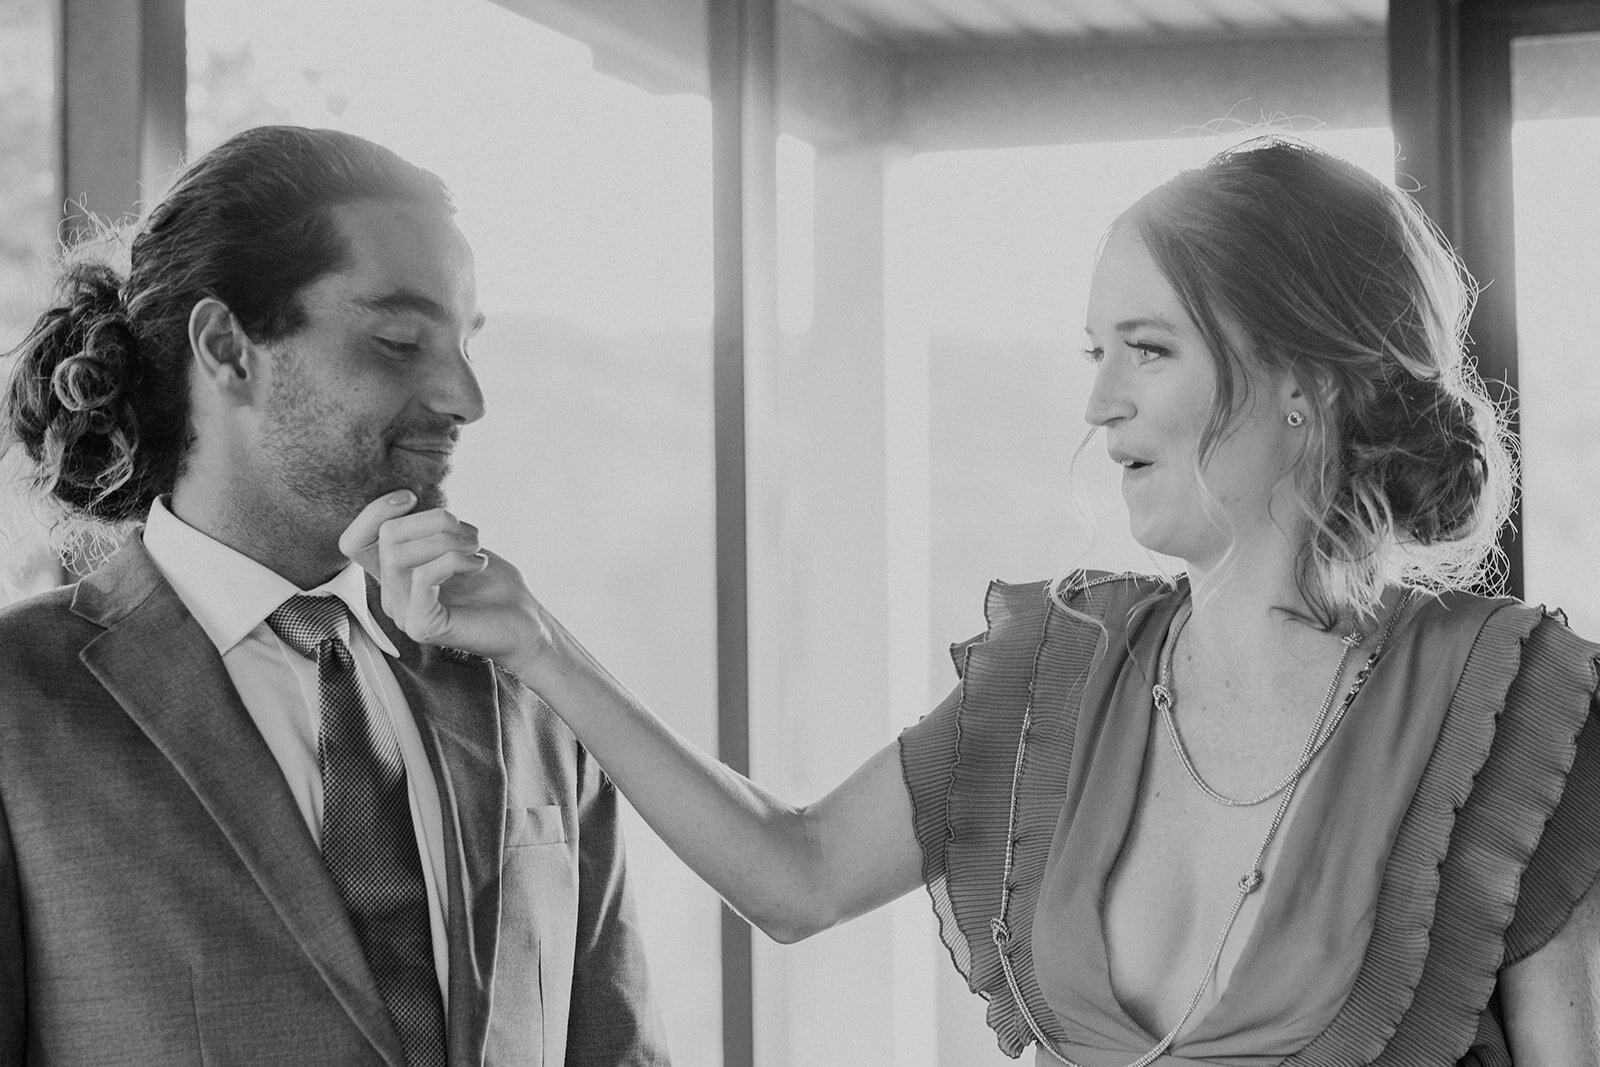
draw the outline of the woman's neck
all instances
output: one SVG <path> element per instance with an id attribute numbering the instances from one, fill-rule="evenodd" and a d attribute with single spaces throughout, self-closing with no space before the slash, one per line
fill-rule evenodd
<path id="1" fill-rule="evenodd" d="M 1268 651 L 1296 655 L 1337 639 L 1351 628 L 1342 618 L 1331 635 L 1312 621 L 1312 610 L 1297 585 L 1292 554 L 1284 551 L 1236 555 L 1213 566 L 1191 564 L 1189 575 L 1193 611 L 1186 627 L 1193 648 L 1245 667 Z"/>

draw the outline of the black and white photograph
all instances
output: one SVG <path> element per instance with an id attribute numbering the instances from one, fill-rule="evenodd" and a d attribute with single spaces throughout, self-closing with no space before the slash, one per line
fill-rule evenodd
<path id="1" fill-rule="evenodd" d="M 0 0 L 0 1067 L 1600 1067 L 1600 0 Z"/>

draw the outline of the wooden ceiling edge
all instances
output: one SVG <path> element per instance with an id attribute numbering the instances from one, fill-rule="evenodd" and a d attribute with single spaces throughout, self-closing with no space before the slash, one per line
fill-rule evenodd
<path id="1" fill-rule="evenodd" d="M 911 61 L 944 55 L 960 57 L 1042 51 L 1070 51 L 1110 49 L 1186 48 L 1201 46 L 1286 43 L 1319 40 L 1363 40 L 1386 39 L 1387 31 L 1383 23 L 1354 26 L 1332 26 L 1293 31 L 1280 28 L 1258 32 L 1197 33 L 1192 35 L 1102 34 L 1053 38 L 1041 36 L 994 37 L 977 42 L 948 43 L 936 40 L 911 40 L 899 43 L 897 51 Z"/>
<path id="2" fill-rule="evenodd" d="M 595 70 L 661 95 L 681 93 L 709 94 L 707 19 L 707 0 L 491 0 L 498 5 L 591 48 Z"/>
<path id="3" fill-rule="evenodd" d="M 877 142 L 893 124 L 898 104 L 899 52 L 857 37 L 800 5 L 780 2 L 779 85 L 780 129 L 820 145 Z M 709 94 L 707 22 L 708 0 L 492 0 L 501 6 L 590 47 L 595 70 L 652 92 Z"/>
<path id="4" fill-rule="evenodd" d="M 1387 124 L 1388 49 L 1385 35 L 1361 34 L 1280 39 L 1244 38 L 1198 45 L 1168 45 L 1185 53 L 1166 62 L 1149 63 L 1150 44 L 1131 44 L 1114 47 L 1038 47 L 980 54 L 969 51 L 908 54 L 903 69 L 905 103 L 892 136 L 904 149 L 917 152 L 1153 139 L 1210 129 L 1255 126 L 1257 115 L 1268 122 L 1313 120 L 1332 129 Z"/>
<path id="5" fill-rule="evenodd" d="M 800 4 L 780 3 L 778 128 L 820 147 L 881 144 L 908 150 L 1035 143 L 1034 133 L 996 131 L 982 136 L 959 116 L 946 119 L 931 113 L 939 104 L 923 98 L 920 86 L 946 66 L 970 68 L 988 58 L 1036 78 L 1038 88 L 1071 104 L 1049 73 L 1060 61 L 1115 67 L 1121 53 L 1154 49 L 1181 49 L 1228 56 L 1277 44 L 1344 46 L 1362 54 L 1385 47 L 1383 27 L 1338 33 L 1237 35 L 1225 38 L 1169 38 L 1123 37 L 1086 43 L 1012 43 L 952 48 L 903 50 L 857 37 Z M 706 21 L 709 0 L 493 0 L 500 5 L 591 47 L 596 70 L 658 93 L 708 93 Z M 1076 129 L 1070 121 L 1040 124 L 1036 134 Z M 1022 116 L 1017 129 L 1035 126 L 1031 116 Z M 943 134 L 959 129 L 963 132 L 950 144 Z"/>
<path id="6" fill-rule="evenodd" d="M 886 142 L 898 123 L 904 58 L 898 50 L 856 37 L 802 5 L 781 2 L 778 39 L 779 127 L 820 147 Z"/>

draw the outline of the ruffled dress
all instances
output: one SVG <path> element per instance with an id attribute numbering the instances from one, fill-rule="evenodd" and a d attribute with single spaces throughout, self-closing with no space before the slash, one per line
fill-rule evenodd
<path id="1" fill-rule="evenodd" d="M 1394 635 L 1340 728 L 1307 772 L 1265 862 L 1266 876 L 1203 1002 L 1158 1066 L 1377 1065 L 1510 1067 L 1495 987 L 1499 970 L 1540 948 L 1558 931 L 1600 870 L 1600 729 L 1586 728 L 1600 706 L 1599 646 L 1576 638 L 1557 616 L 1516 601 L 1453 594 L 1424 600 Z M 988 1020 L 1003 1051 L 1017 1057 L 1035 1040 L 1016 995 L 1058 1052 L 1084 1067 L 1121 1067 L 1158 1041 L 1125 1011 L 1112 988 L 1103 923 L 1105 887 L 1132 822 L 1152 717 L 1150 687 L 1163 641 L 1187 588 L 1137 576 L 1084 575 L 1063 611 L 1043 584 L 990 586 L 986 634 L 952 648 L 961 683 L 947 701 L 900 736 L 901 757 L 924 857 L 924 874 L 946 945 L 970 987 L 988 1000 Z M 994 919 L 1003 918 L 1017 992 L 1004 975 L 993 934 Z M 1005 915 L 1000 915 L 1008 826 L 1015 826 Z"/>

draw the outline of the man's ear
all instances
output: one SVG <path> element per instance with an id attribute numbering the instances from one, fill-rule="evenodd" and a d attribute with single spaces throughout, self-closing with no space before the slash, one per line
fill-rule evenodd
<path id="1" fill-rule="evenodd" d="M 197 302 L 191 312 L 189 323 L 189 338 L 196 369 L 202 379 L 224 402 L 240 405 L 251 403 L 262 382 L 262 362 L 267 356 L 247 335 L 227 305 L 214 297 L 206 297 Z"/>

